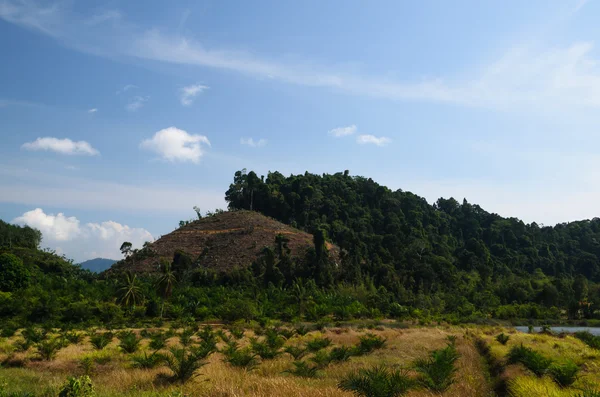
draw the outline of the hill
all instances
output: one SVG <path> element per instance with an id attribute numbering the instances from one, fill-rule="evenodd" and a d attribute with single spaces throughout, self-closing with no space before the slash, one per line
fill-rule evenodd
<path id="1" fill-rule="evenodd" d="M 158 265 L 161 258 L 171 261 L 178 250 L 185 252 L 198 266 L 219 271 L 226 271 L 239 267 L 248 267 L 259 258 L 264 247 L 274 247 L 276 235 L 283 235 L 288 240 L 287 244 L 292 258 L 303 258 L 308 248 L 313 247 L 313 235 L 286 225 L 257 212 L 245 210 L 239 210 L 220 213 L 191 222 L 147 245 L 145 249 L 127 259 L 114 264 L 110 271 L 129 270 L 140 273 L 152 273 L 158 271 Z M 336 247 L 328 243 L 328 247 L 335 256 L 338 251 Z"/>
<path id="2" fill-rule="evenodd" d="M 89 270 L 93 272 L 98 273 L 102 272 L 110 268 L 117 261 L 115 260 L 103 258 L 94 258 L 96 259 L 91 259 L 83 262 L 79 264 L 83 270 L 84 269 Z"/>

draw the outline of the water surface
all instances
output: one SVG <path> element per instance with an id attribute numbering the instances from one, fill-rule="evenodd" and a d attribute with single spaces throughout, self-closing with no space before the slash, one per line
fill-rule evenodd
<path id="1" fill-rule="evenodd" d="M 571 326 L 554 326 L 556 327 L 551 327 L 551 331 L 557 333 L 565 332 L 566 333 L 573 333 L 583 331 L 587 331 L 594 335 L 600 336 L 600 327 Z M 514 328 L 518 331 L 523 332 L 528 332 L 528 326 L 515 326 Z M 535 332 L 540 332 L 543 327 L 537 326 L 533 328 Z"/>

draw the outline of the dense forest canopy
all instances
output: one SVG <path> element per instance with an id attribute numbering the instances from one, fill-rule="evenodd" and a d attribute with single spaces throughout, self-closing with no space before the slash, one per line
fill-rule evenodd
<path id="1" fill-rule="evenodd" d="M 600 318 L 600 219 L 580 221 L 544 227 L 489 213 L 477 205 L 450 199 L 440 199 L 432 205 L 417 195 L 399 190 L 393 191 L 366 178 L 350 176 L 348 171 L 331 175 L 310 174 L 285 176 L 275 171 L 265 178 L 244 170 L 236 172 L 226 195 L 230 210 L 253 210 L 313 234 L 313 243 L 302 258 L 291 257 L 287 238 L 281 233 L 261 249 L 258 259 L 246 266 L 219 270 L 200 266 L 200 258 L 178 250 L 172 258 L 157 257 L 150 243 L 139 250 L 132 249 L 131 243 L 123 242 L 125 258 L 117 269 L 128 269 L 128 263 L 154 257 L 159 271 L 152 274 L 113 271 L 97 275 L 82 269 L 63 257 L 38 249 L 42 237 L 39 231 L 0 222 L 0 318 L 4 328 L 29 323 L 43 323 L 49 325 L 122 325 L 146 321 L 253 320 L 263 322 L 269 319 L 321 321 L 387 317 L 456 322 L 487 321 L 491 318 L 520 322 L 527 318 L 542 321 L 593 321 Z M 329 243 L 337 245 L 334 256 L 328 248 Z M 223 216 L 218 212 L 207 216 Z"/>

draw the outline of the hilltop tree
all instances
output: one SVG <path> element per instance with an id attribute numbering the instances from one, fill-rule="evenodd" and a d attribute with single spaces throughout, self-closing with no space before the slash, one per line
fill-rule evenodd
<path id="1" fill-rule="evenodd" d="M 11 292 L 25 287 L 29 284 L 31 276 L 29 271 L 24 265 L 22 260 L 13 254 L 7 253 L 0 254 L 0 291 Z"/>

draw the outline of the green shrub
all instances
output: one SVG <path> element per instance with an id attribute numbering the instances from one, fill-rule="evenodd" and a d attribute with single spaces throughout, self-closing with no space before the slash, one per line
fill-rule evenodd
<path id="1" fill-rule="evenodd" d="M 521 363 L 528 369 L 533 372 L 536 376 L 540 377 L 544 375 L 552 364 L 553 362 L 550 358 L 546 358 L 541 354 L 527 347 L 521 346 L 513 346 L 507 356 L 509 363 Z"/>
<path id="2" fill-rule="evenodd" d="M 26 339 L 19 339 L 15 341 L 13 345 L 16 351 L 24 352 L 26 351 L 31 347 L 32 343 L 32 342 Z"/>
<path id="3" fill-rule="evenodd" d="M 582 392 L 575 395 L 573 396 L 576 397 L 600 397 L 600 390 L 588 388 L 588 389 L 582 391 Z"/>
<path id="4" fill-rule="evenodd" d="M 368 354 L 377 349 L 383 348 L 387 342 L 385 338 L 380 337 L 369 333 L 359 337 L 359 344 L 353 348 L 353 354 L 358 356 Z"/>
<path id="5" fill-rule="evenodd" d="M 352 392 L 357 396 L 372 397 L 392 397 L 401 396 L 407 393 L 415 384 L 415 383 L 404 370 L 388 370 L 383 366 L 379 366 L 371 369 L 362 369 L 357 372 L 352 372 L 345 376 L 340 382 L 338 386 L 341 390 Z"/>
<path id="6" fill-rule="evenodd" d="M 38 343 L 46 339 L 47 337 L 47 332 L 42 329 L 38 328 L 34 328 L 28 327 L 30 328 L 26 328 L 22 331 L 22 335 L 24 339 L 33 344 Z"/>
<path id="7" fill-rule="evenodd" d="M 306 346 L 307 350 L 311 352 L 315 352 L 325 348 L 329 346 L 331 343 L 331 339 L 324 337 L 318 337 L 313 339 L 306 342 Z"/>
<path id="8" fill-rule="evenodd" d="M 141 339 L 135 333 L 131 331 L 124 331 L 118 334 L 118 338 L 120 342 L 119 346 L 124 352 L 129 354 L 134 353 L 139 349 Z"/>
<path id="9" fill-rule="evenodd" d="M 340 346 L 342 347 L 334 347 L 329 353 L 329 358 L 331 362 L 341 362 L 348 361 L 353 354 L 353 349 L 349 348 L 345 346 Z"/>
<path id="10" fill-rule="evenodd" d="M 62 348 L 62 344 L 59 339 L 47 339 L 40 342 L 36 345 L 37 353 L 42 360 L 49 361 L 54 359 L 59 350 Z"/>
<path id="11" fill-rule="evenodd" d="M 173 373 L 170 379 L 173 382 L 178 382 L 183 384 L 196 375 L 197 370 L 207 363 L 203 360 L 211 353 L 200 352 L 183 348 L 174 348 L 169 349 L 170 354 L 165 356 L 165 360 L 168 367 Z"/>
<path id="12" fill-rule="evenodd" d="M 94 389 L 93 384 L 89 376 L 85 375 L 80 377 L 69 377 L 66 382 L 62 387 L 57 397 L 93 397 L 96 395 Z"/>
<path id="13" fill-rule="evenodd" d="M 95 363 L 93 357 L 89 356 L 84 356 L 79 362 L 79 363 L 78 367 L 83 371 L 83 375 L 91 376 L 93 373 L 95 369 Z"/>
<path id="14" fill-rule="evenodd" d="M 0 331 L 0 337 L 10 338 L 10 337 L 14 336 L 14 335 L 18 329 L 18 326 L 17 326 L 13 323 L 6 322 L 2 327 Z"/>
<path id="15" fill-rule="evenodd" d="M 201 340 L 207 343 L 213 344 L 214 342 L 215 346 L 218 341 L 217 339 L 217 335 L 209 325 L 206 325 L 202 330 L 198 331 L 197 335 L 198 335 Z"/>
<path id="16" fill-rule="evenodd" d="M 196 331 L 194 329 L 190 328 L 185 328 L 179 335 L 179 340 L 181 345 L 185 347 L 189 346 L 192 342 L 192 338 Z"/>
<path id="17" fill-rule="evenodd" d="M 503 333 L 500 334 L 495 337 L 496 341 L 503 345 L 506 345 L 510 338 L 510 336 L 506 335 Z"/>
<path id="18" fill-rule="evenodd" d="M 235 367 L 241 367 L 250 370 L 254 368 L 258 363 L 256 359 L 256 354 L 252 351 L 250 347 L 240 349 L 236 342 L 231 342 L 233 343 L 228 344 L 226 348 L 222 350 L 224 357 L 224 361 Z"/>
<path id="19" fill-rule="evenodd" d="M 581 332 L 577 332 L 573 335 L 585 343 L 589 346 L 595 349 L 600 349 L 600 336 L 596 336 L 592 334 L 588 331 L 579 331 Z"/>
<path id="20" fill-rule="evenodd" d="M 105 333 L 99 333 L 93 334 L 90 338 L 90 342 L 95 349 L 100 350 L 104 349 L 108 344 L 112 341 L 113 337 L 112 333 L 108 332 L 103 332 Z"/>
<path id="21" fill-rule="evenodd" d="M 419 382 L 425 387 L 436 392 L 442 392 L 448 389 L 454 382 L 454 376 L 457 370 L 455 364 L 460 356 L 453 344 L 449 344 L 446 348 L 432 351 L 428 358 L 417 359 L 414 363 L 414 368 L 420 375 Z"/>
<path id="22" fill-rule="evenodd" d="M 243 338 L 244 336 L 244 328 L 232 327 L 228 329 L 229 332 L 234 338 L 238 340 Z"/>
<path id="23" fill-rule="evenodd" d="M 275 347 L 270 346 L 267 342 L 261 342 L 253 338 L 250 342 L 252 351 L 263 359 L 272 359 L 276 357 L 281 354 L 281 350 Z"/>
<path id="24" fill-rule="evenodd" d="M 331 361 L 330 355 L 325 351 L 324 350 L 320 350 L 316 352 L 315 352 L 313 356 L 309 359 L 320 369 L 323 368 L 329 365 Z"/>
<path id="25" fill-rule="evenodd" d="M 307 326 L 303 325 L 298 325 L 295 330 L 297 334 L 301 336 L 305 336 L 310 330 Z"/>
<path id="26" fill-rule="evenodd" d="M 298 346 L 286 346 L 284 350 L 287 353 L 291 355 L 294 359 L 294 360 L 298 360 L 305 356 L 307 354 L 307 350 Z"/>
<path id="27" fill-rule="evenodd" d="M 566 387 L 570 386 L 578 379 L 578 375 L 580 368 L 573 362 L 569 360 L 561 364 L 554 364 L 549 367 L 548 371 L 553 380 L 561 387 Z"/>
<path id="28" fill-rule="evenodd" d="M 293 364 L 294 368 L 284 371 L 284 372 L 292 374 L 299 377 L 314 378 L 318 376 L 318 366 L 310 366 L 307 362 L 303 361 L 295 361 L 291 364 Z"/>
<path id="29" fill-rule="evenodd" d="M 154 350 L 158 350 L 163 349 L 166 345 L 167 339 L 167 335 L 164 333 L 160 331 L 149 335 L 151 336 L 150 337 L 149 347 Z"/>
<path id="30" fill-rule="evenodd" d="M 132 356 L 132 366 L 136 368 L 149 369 L 157 367 L 164 360 L 164 356 L 156 352 L 149 355 L 147 351 L 142 354 Z"/>

